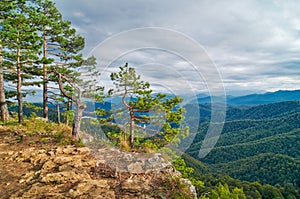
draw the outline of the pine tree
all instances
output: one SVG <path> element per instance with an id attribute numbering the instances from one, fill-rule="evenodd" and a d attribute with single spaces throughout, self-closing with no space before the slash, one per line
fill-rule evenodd
<path id="1" fill-rule="evenodd" d="M 51 39 L 51 45 L 56 47 L 54 49 L 48 52 L 48 56 L 55 57 L 55 59 L 52 66 L 51 64 L 50 70 L 52 74 L 49 78 L 49 80 L 57 82 L 59 85 L 59 89 L 62 95 L 67 98 L 67 111 L 69 117 L 70 110 L 73 102 L 76 105 L 81 104 L 81 95 L 76 84 L 80 75 L 77 71 L 79 67 L 83 65 L 84 61 L 80 52 L 84 47 L 84 38 L 76 34 L 76 30 L 70 27 L 71 23 L 67 21 L 60 21 L 63 28 L 55 37 Z M 73 123 L 73 129 L 72 134 L 75 139 L 78 139 L 78 134 L 80 127 L 75 121 L 78 114 L 75 113 Z M 84 105 L 80 105 L 76 107 L 84 109 Z M 77 94 L 79 99 L 77 99 L 73 96 Z M 76 113 L 79 111 L 79 117 L 81 109 L 76 111 Z M 67 116 L 67 123 L 69 123 L 69 119 Z"/>
<path id="2" fill-rule="evenodd" d="M 84 38 L 76 34 L 76 30 L 71 27 L 71 22 L 63 20 L 61 14 L 55 6 L 55 4 L 50 0 L 31 0 L 32 9 L 38 14 L 33 17 L 33 20 L 38 28 L 40 37 L 43 41 L 42 53 L 42 74 L 41 74 L 43 81 L 43 112 L 44 118 L 48 119 L 48 112 L 49 92 L 52 93 L 51 97 L 58 98 L 52 95 L 59 92 L 55 91 L 51 91 L 48 83 L 52 81 L 57 83 L 59 79 L 57 74 L 59 74 L 63 82 L 67 82 L 67 81 L 72 73 L 76 78 L 77 74 L 73 71 L 83 63 L 82 55 L 79 53 L 84 47 Z M 67 112 L 66 122 L 68 125 L 69 121 L 70 109 L 74 101 L 70 96 L 72 96 L 74 88 L 68 84 L 62 84 L 66 87 L 56 88 L 60 89 L 61 95 L 67 97 L 67 107 L 66 114 Z"/>
<path id="3" fill-rule="evenodd" d="M 65 67 L 60 68 L 57 70 L 55 72 L 58 78 L 59 87 L 63 95 L 72 101 L 75 105 L 75 112 L 72 131 L 72 135 L 74 139 L 78 139 L 80 128 L 81 121 L 86 105 L 83 100 L 83 98 L 89 98 L 98 101 L 102 101 L 104 88 L 97 85 L 97 78 L 99 74 L 96 69 L 96 61 L 95 57 L 90 57 L 82 62 L 80 66 L 77 71 L 71 70 Z M 64 88 L 67 86 L 72 88 L 73 92 L 69 92 Z M 94 79 L 91 77 L 95 77 Z"/>
<path id="4" fill-rule="evenodd" d="M 111 73 L 111 78 L 116 88 L 110 90 L 109 95 L 117 95 L 122 97 L 122 102 L 124 109 L 128 111 L 130 115 L 121 115 L 121 117 L 129 118 L 129 137 L 130 147 L 134 148 L 135 131 L 136 127 L 145 126 L 151 122 L 154 128 L 152 129 L 146 129 L 142 128 L 142 131 L 149 131 L 153 134 L 157 134 L 147 139 L 143 140 L 146 144 L 150 142 L 157 142 L 155 143 L 150 143 L 155 145 L 159 148 L 173 141 L 176 135 L 182 134 L 182 137 L 186 136 L 188 132 L 188 128 L 184 130 L 179 127 L 182 120 L 185 109 L 177 107 L 183 100 L 183 99 L 177 96 L 169 99 L 166 94 L 156 93 L 158 94 L 153 94 L 150 88 L 150 83 L 142 81 L 140 75 L 137 75 L 135 69 L 126 63 L 125 65 L 120 67 L 120 71 L 117 73 Z M 152 110 L 156 114 L 154 115 L 149 114 Z M 162 128 L 155 129 L 156 124 Z M 114 111 L 119 113 L 119 110 Z"/>
<path id="5" fill-rule="evenodd" d="M 51 39 L 51 45 L 53 49 L 48 51 L 48 55 L 52 58 L 54 58 L 54 61 L 50 68 L 52 75 L 49 76 L 48 81 L 58 82 L 58 78 L 57 74 L 60 74 L 67 79 L 73 75 L 73 77 L 77 77 L 79 73 L 76 73 L 77 68 L 81 66 L 84 61 L 80 52 L 84 47 L 85 44 L 84 39 L 82 36 L 76 34 L 76 30 L 70 26 L 72 24 L 68 21 L 61 21 L 60 26 L 64 28 L 58 33 L 57 33 L 55 37 Z M 70 121 L 69 117 L 70 115 L 72 104 L 74 100 L 62 92 L 62 88 L 59 88 L 62 95 L 67 98 L 67 103 L 66 114 L 67 112 L 66 123 L 68 124 Z M 64 89 L 64 90 L 69 92 L 72 96 L 74 93 L 74 88 L 68 83 Z M 74 137 L 77 137 L 77 132 L 74 132 Z M 54 70 L 54 75 L 52 74 Z M 73 123 L 74 126 L 74 120 Z"/>
<path id="6" fill-rule="evenodd" d="M 23 85 L 32 85 L 36 84 L 27 80 L 34 79 L 34 76 L 37 72 L 35 67 L 34 69 L 34 65 L 38 60 L 38 54 L 40 49 L 41 43 L 36 29 L 32 23 L 30 19 L 28 7 L 26 5 L 26 1 L 21 0 L 17 1 L 16 8 L 10 11 L 10 16 L 4 21 L 1 33 L 3 40 L 2 39 L 3 49 L 2 54 L 5 61 L 6 66 L 12 71 L 10 80 L 15 83 L 16 83 L 18 107 L 18 117 L 19 123 L 23 123 L 23 94 L 21 89 Z"/>
<path id="7" fill-rule="evenodd" d="M 8 119 L 9 117 L 9 115 L 6 101 L 4 85 L 4 81 L 3 68 L 4 70 L 2 51 L 2 36 L 1 34 L 0 41 L 0 104 L 1 120 L 4 121 Z M 9 17 L 9 11 L 13 9 L 15 5 L 14 4 L 15 2 L 11 0 L 7 0 L 5 1 L 1 1 L 0 4 L 0 28 L 1 32 L 3 30 L 2 23 L 4 23 L 4 20 Z"/>
<path id="8" fill-rule="evenodd" d="M 43 41 L 42 52 L 42 64 L 43 64 L 42 68 L 43 96 L 43 115 L 48 121 L 48 106 L 49 100 L 48 92 L 49 74 L 50 66 L 53 66 L 55 60 L 59 60 L 61 54 L 57 54 L 57 52 L 62 51 L 63 46 L 65 45 L 61 43 L 68 43 L 66 42 L 70 34 L 67 32 L 73 32 L 70 29 L 70 22 L 66 21 L 63 21 L 61 13 L 58 10 L 53 2 L 49 0 L 33 0 L 32 3 L 32 10 L 35 10 L 36 15 L 32 18 L 39 31 L 39 33 Z M 67 37 L 65 41 L 64 39 L 65 35 Z"/>

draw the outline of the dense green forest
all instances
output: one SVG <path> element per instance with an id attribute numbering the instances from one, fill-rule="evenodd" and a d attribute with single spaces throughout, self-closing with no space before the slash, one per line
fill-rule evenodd
<path id="1" fill-rule="evenodd" d="M 264 185 L 268 184 L 283 187 L 288 185 L 298 189 L 300 185 L 300 111 L 299 113 L 300 104 L 298 100 L 278 103 L 252 106 L 228 107 L 227 114 L 227 118 L 221 135 L 214 149 L 205 158 L 201 159 L 201 166 L 194 161 L 198 158 L 198 153 L 208 127 L 208 123 L 203 119 L 200 125 L 199 131 L 193 143 L 187 152 L 190 155 L 195 158 L 190 165 L 198 165 L 195 167 L 200 168 L 199 173 L 208 175 L 213 174 L 217 175 L 224 174 L 243 181 L 253 182 L 258 182 Z M 205 110 L 202 113 L 207 114 L 206 118 L 209 118 L 209 104 L 199 107 Z"/>
<path id="2" fill-rule="evenodd" d="M 292 183 L 287 183 L 283 186 L 272 186 L 267 183 L 262 184 L 257 181 L 251 182 L 245 180 L 233 178 L 228 175 L 224 174 L 218 174 L 212 171 L 208 165 L 184 153 L 183 157 L 185 161 L 188 166 L 195 169 L 192 176 L 204 182 L 205 187 L 197 190 L 198 191 L 198 195 L 202 196 L 214 192 L 220 185 L 228 185 L 229 189 L 232 190 L 237 187 L 243 190 L 244 194 L 245 194 L 246 198 L 254 199 L 261 198 L 269 199 L 274 198 L 295 198 L 295 199 L 300 197 L 299 189 L 295 187 Z M 243 167 L 241 164 L 236 167 Z M 218 198 L 216 197 L 210 197 L 213 198 Z"/>

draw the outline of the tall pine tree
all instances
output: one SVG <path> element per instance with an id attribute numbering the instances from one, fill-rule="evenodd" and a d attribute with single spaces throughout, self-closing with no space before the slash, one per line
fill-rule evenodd
<path id="1" fill-rule="evenodd" d="M 18 119 L 19 123 L 23 123 L 23 98 L 22 85 L 33 85 L 34 83 L 30 82 L 36 77 L 33 75 L 37 74 L 36 68 L 34 68 L 34 64 L 38 61 L 38 54 L 40 50 L 41 46 L 41 42 L 36 29 L 34 25 L 30 19 L 30 13 L 26 4 L 26 0 L 18 0 L 16 6 L 16 7 L 9 12 L 10 16 L 3 22 L 2 31 L 1 30 L 3 48 L 2 53 L 6 65 L 12 72 L 10 77 L 12 82 L 16 84 L 18 107 Z"/>
<path id="2" fill-rule="evenodd" d="M 3 72 L 4 74 L 4 68 L 2 52 L 2 35 L 1 33 L 0 42 L 0 104 L 1 120 L 4 121 L 8 119 L 9 117 L 8 111 L 5 94 L 4 83 L 4 77 Z M 15 6 L 15 1 L 11 0 L 5 0 L 0 2 L 0 34 L 3 30 L 3 26 L 4 20 L 8 18 L 10 10 L 12 10 Z"/>
<path id="3" fill-rule="evenodd" d="M 74 71 L 83 61 L 80 51 L 84 48 L 84 40 L 81 36 L 76 34 L 76 30 L 71 27 L 71 22 L 62 19 L 62 16 L 51 0 L 30 0 L 33 12 L 37 14 L 32 19 L 39 30 L 39 34 L 43 42 L 42 51 L 42 74 L 41 74 L 43 82 L 43 112 L 44 118 L 48 119 L 48 114 L 49 92 L 52 98 L 57 91 L 49 90 L 55 88 L 49 86 L 49 82 L 52 81 L 57 83 L 58 79 L 58 72 L 63 77 L 68 77 L 69 73 L 74 75 Z M 75 101 L 68 95 L 67 97 L 66 93 L 71 94 L 66 90 L 75 89 L 67 83 L 67 88 L 60 88 L 61 94 L 67 98 L 67 112 L 70 112 L 71 103 Z M 67 91 L 64 94 L 63 91 Z"/>
<path id="4" fill-rule="evenodd" d="M 48 110 L 49 96 L 48 92 L 49 88 L 48 84 L 50 80 L 49 77 L 49 70 L 54 64 L 54 60 L 60 60 L 61 52 L 64 51 L 65 44 L 68 43 L 67 40 L 70 36 L 70 22 L 66 21 L 63 21 L 61 14 L 52 1 L 48 0 L 32 0 L 31 2 L 33 12 L 37 14 L 32 18 L 38 30 L 43 42 L 42 51 L 42 70 L 43 94 L 43 117 L 48 120 L 49 115 Z"/>

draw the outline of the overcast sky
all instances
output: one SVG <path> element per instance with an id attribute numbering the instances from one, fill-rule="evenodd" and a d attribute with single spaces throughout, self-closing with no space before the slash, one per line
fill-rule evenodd
<path id="1" fill-rule="evenodd" d="M 300 1 L 270 0 L 263 1 L 257 0 L 229 0 L 225 1 L 217 0 L 191 0 L 187 1 L 171 0 L 71 0 L 55 0 L 57 6 L 63 15 L 64 19 L 70 20 L 79 33 L 85 37 L 86 43 L 85 56 L 92 54 L 96 56 L 100 65 L 109 56 L 108 52 L 121 53 L 106 71 L 113 71 L 115 67 L 126 61 L 133 65 L 138 66 L 138 71 L 155 85 L 171 90 L 178 88 L 186 91 L 190 90 L 196 92 L 211 91 L 212 83 L 220 76 L 225 89 L 229 94 L 235 91 L 241 91 L 246 93 L 250 90 L 255 92 L 262 91 L 291 90 L 300 89 Z M 150 35 L 139 30 L 124 34 L 124 31 L 148 27 L 161 27 L 162 31 L 147 30 Z M 110 43 L 105 54 L 103 41 L 121 39 L 114 35 L 121 33 L 124 42 Z M 191 41 L 201 46 L 202 50 L 195 47 L 187 48 L 192 45 Z M 216 69 L 211 70 L 215 65 Z M 200 61 L 203 65 L 199 66 Z"/>

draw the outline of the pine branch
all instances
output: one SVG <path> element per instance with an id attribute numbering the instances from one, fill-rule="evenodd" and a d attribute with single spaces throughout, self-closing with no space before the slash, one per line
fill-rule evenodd
<path id="1" fill-rule="evenodd" d="M 71 101 L 76 101 L 76 98 L 72 95 L 69 94 L 64 88 L 62 80 L 62 75 L 60 73 L 56 73 L 58 76 L 58 82 L 60 90 L 65 97 L 68 97 L 66 98 L 73 100 Z"/>

